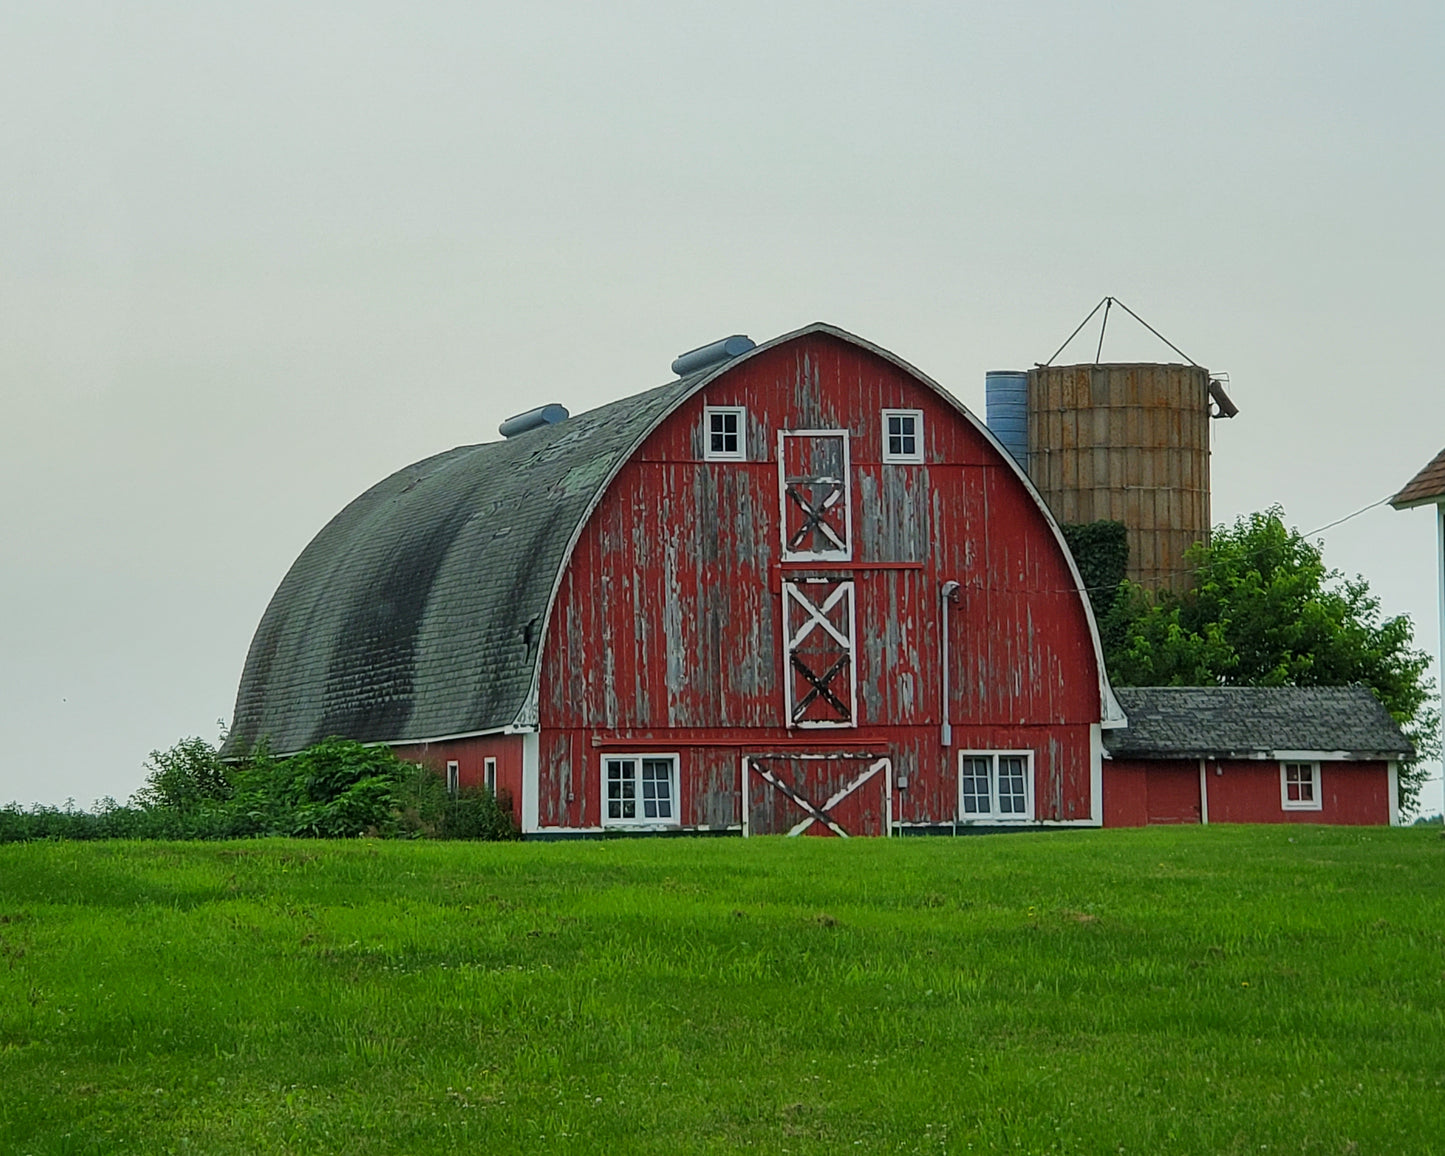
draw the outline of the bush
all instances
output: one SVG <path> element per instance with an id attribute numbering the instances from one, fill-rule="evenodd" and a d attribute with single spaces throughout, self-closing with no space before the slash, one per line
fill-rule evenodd
<path id="1" fill-rule="evenodd" d="M 46 839 L 219 839 L 261 836 L 504 839 L 517 837 L 509 807 L 486 790 L 467 789 L 452 797 L 438 773 L 398 758 L 389 748 L 330 737 L 284 760 L 273 757 L 262 747 L 237 764 L 222 763 L 211 745 L 198 738 L 185 738 L 168 750 L 151 752 L 146 783 L 125 806 L 105 798 L 87 812 L 69 802 L 64 806 L 0 807 L 0 843 Z"/>

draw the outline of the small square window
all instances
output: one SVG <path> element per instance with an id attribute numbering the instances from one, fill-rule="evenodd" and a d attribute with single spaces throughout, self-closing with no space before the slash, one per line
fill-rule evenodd
<path id="1" fill-rule="evenodd" d="M 959 819 L 964 822 L 987 821 L 1011 822 L 1031 820 L 1032 816 L 1032 756 L 1030 752 L 965 752 L 960 755 L 959 770 Z"/>
<path id="2" fill-rule="evenodd" d="M 888 462 L 923 462 L 922 437 L 923 414 L 918 410 L 883 410 L 882 414 L 883 440 L 883 461 Z"/>
<path id="3" fill-rule="evenodd" d="M 704 411 L 704 460 L 746 460 L 746 412 L 744 407 L 706 407 Z"/>
<path id="4" fill-rule="evenodd" d="M 1312 762 L 1282 762 L 1281 767 L 1281 801 L 1283 810 L 1322 810 L 1322 803 L 1320 784 L 1320 764 Z"/>
<path id="5" fill-rule="evenodd" d="M 604 779 L 603 825 L 677 826 L 677 758 L 673 755 L 625 755 L 605 757 L 603 761 Z"/>

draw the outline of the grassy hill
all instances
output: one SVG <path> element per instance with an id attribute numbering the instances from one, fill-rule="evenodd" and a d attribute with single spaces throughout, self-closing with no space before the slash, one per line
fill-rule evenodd
<path id="1" fill-rule="evenodd" d="M 641 840 L 539 845 L 273 841 L 218 844 L 45 844 L 0 846 L 0 1150 L 19 1153 L 564 1151 L 969 1152 L 1445 1152 L 1445 847 L 1436 830 L 1187 828 L 910 840 Z"/>

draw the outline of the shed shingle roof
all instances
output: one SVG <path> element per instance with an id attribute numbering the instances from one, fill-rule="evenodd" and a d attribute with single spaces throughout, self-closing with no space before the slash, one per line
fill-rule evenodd
<path id="1" fill-rule="evenodd" d="M 1104 743 L 1113 757 L 1270 757 L 1276 752 L 1347 752 L 1363 758 L 1407 759 L 1416 753 L 1395 722 L 1367 686 L 1342 687 L 1172 687 L 1116 688 L 1115 694 L 1129 718 L 1128 727 L 1104 732 Z"/>
<path id="2" fill-rule="evenodd" d="M 1422 469 L 1390 500 L 1390 504 L 1397 509 L 1445 500 L 1445 448 L 1436 457 Z"/>

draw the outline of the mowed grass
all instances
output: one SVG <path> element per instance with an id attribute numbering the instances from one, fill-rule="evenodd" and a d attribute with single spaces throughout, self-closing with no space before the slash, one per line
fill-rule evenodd
<path id="1" fill-rule="evenodd" d="M 1436 830 L 1190 827 L 885 841 L 669 839 L 526 845 L 275 841 L 220 844 L 49 844 L 0 847 L 0 1151 L 20 1153 L 187 1152 L 861 1152 L 1445 1152 L 1445 846 Z"/>

